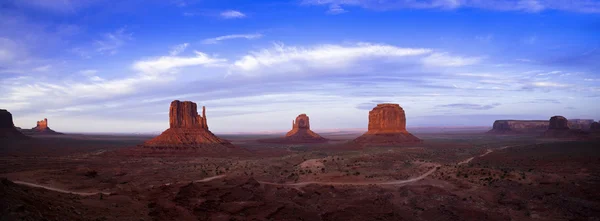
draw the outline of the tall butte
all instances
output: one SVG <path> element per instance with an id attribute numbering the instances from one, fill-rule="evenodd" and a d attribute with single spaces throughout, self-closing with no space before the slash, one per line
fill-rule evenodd
<path id="1" fill-rule="evenodd" d="M 369 112 L 369 118 L 368 131 L 361 136 L 355 139 L 354 142 L 363 145 L 386 145 L 384 146 L 393 145 L 395 146 L 404 144 L 419 143 L 423 141 L 410 133 L 406 129 L 406 121 L 405 112 L 399 104 L 383 103 L 385 104 L 379 104 Z"/>
<path id="2" fill-rule="evenodd" d="M 0 109 L 0 139 L 25 139 L 29 137 L 25 135 L 19 131 L 17 129 L 14 125 L 12 115 L 10 112 L 4 109 Z"/>
<path id="3" fill-rule="evenodd" d="M 310 129 L 310 124 L 309 117 L 304 113 L 297 116 L 295 120 L 292 121 L 292 129 L 287 133 L 285 137 L 272 139 L 259 140 L 263 142 L 286 143 L 319 143 L 326 142 L 329 140 L 322 137 L 318 134 L 314 132 Z"/>
<path id="4" fill-rule="evenodd" d="M 208 128 L 205 107 L 203 107 L 202 116 L 198 116 L 196 103 L 189 101 L 182 101 L 176 100 L 170 103 L 169 120 L 170 128 L 166 130 L 160 135 L 144 143 L 141 147 L 162 148 L 193 148 L 216 147 L 220 147 L 233 148 L 234 146 L 229 142 L 214 135 Z"/>

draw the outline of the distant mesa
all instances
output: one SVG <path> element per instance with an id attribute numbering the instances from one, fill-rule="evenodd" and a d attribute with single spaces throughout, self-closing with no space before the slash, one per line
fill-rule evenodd
<path id="1" fill-rule="evenodd" d="M 541 132 L 545 131 L 548 127 L 550 121 L 544 120 L 496 120 L 493 125 L 493 128 L 487 133 L 522 133 Z"/>
<path id="2" fill-rule="evenodd" d="M 14 125 L 12 114 L 8 111 L 4 109 L 0 109 L 0 139 L 8 139 L 13 140 L 25 139 L 29 138 L 29 137 L 20 132 Z"/>
<path id="3" fill-rule="evenodd" d="M 580 129 L 570 129 L 568 125 L 570 125 L 566 117 L 560 116 L 554 116 L 550 118 L 549 123 L 548 129 L 542 134 L 542 137 L 548 138 L 571 139 L 586 139 L 590 138 L 589 133 L 584 131 Z"/>
<path id="4" fill-rule="evenodd" d="M 397 104 L 383 103 L 385 104 L 379 104 L 369 112 L 369 118 L 368 131 L 364 134 L 353 141 L 355 143 L 367 146 L 374 145 L 384 146 L 393 145 L 395 146 L 409 144 L 420 143 L 423 141 L 410 133 L 406 130 L 406 119 L 404 110 Z"/>
<path id="5" fill-rule="evenodd" d="M 148 141 L 141 145 L 142 147 L 163 149 L 164 148 L 170 149 L 187 148 L 201 148 L 216 147 L 225 150 L 229 148 L 236 148 L 228 141 L 220 138 L 213 134 L 208 128 L 205 106 L 203 107 L 202 116 L 198 116 L 196 103 L 189 101 L 184 101 L 174 100 L 170 105 L 169 118 L 170 126 L 171 127 L 158 136 Z"/>
<path id="6" fill-rule="evenodd" d="M 550 125 L 550 120 L 496 120 L 493 124 L 493 128 L 487 133 L 494 134 L 510 134 L 533 133 L 541 133 L 547 130 Z M 589 130 L 591 125 L 594 121 L 590 119 L 574 119 L 572 120 L 568 120 L 567 125 L 568 129 L 574 129 Z"/>
<path id="7" fill-rule="evenodd" d="M 322 137 L 318 134 L 314 132 L 310 129 L 310 122 L 309 117 L 305 114 L 301 114 L 296 117 L 296 119 L 292 121 L 292 129 L 287 133 L 285 137 L 279 138 L 269 139 L 265 139 L 259 140 L 260 142 L 275 143 L 321 143 L 326 142 L 329 140 Z"/>

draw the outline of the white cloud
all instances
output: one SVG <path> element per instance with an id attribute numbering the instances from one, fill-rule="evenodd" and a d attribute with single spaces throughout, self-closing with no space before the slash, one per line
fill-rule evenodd
<path id="1" fill-rule="evenodd" d="M 188 43 L 182 43 L 184 44 L 180 44 L 175 46 L 171 49 L 170 54 L 171 56 L 175 56 L 183 52 L 189 45 Z"/>
<path id="2" fill-rule="evenodd" d="M 191 66 L 206 65 L 217 65 L 226 62 L 226 59 L 220 59 L 211 57 L 206 54 L 201 52 L 195 51 L 196 56 L 192 57 L 166 56 L 158 57 L 135 62 L 132 67 L 135 70 L 144 73 L 148 75 L 153 75 L 165 73 L 171 71 L 176 68 Z"/>
<path id="3" fill-rule="evenodd" d="M 263 37 L 263 35 L 261 34 L 235 34 L 233 35 L 229 35 L 221 36 L 213 38 L 206 39 L 201 42 L 204 44 L 216 44 L 220 42 L 220 41 L 227 40 L 243 38 L 244 39 L 255 39 Z"/>
<path id="4" fill-rule="evenodd" d="M 572 85 L 559 83 L 553 82 L 533 82 L 532 85 L 538 87 L 555 88 L 562 88 L 569 87 Z"/>
<path id="5" fill-rule="evenodd" d="M 90 69 L 86 69 L 88 70 L 83 70 L 79 71 L 79 74 L 87 76 L 91 76 L 96 75 L 97 72 L 98 74 L 98 70 Z"/>
<path id="6" fill-rule="evenodd" d="M 228 19 L 243 18 L 247 16 L 243 13 L 239 11 L 233 10 L 227 10 L 229 11 L 225 11 L 220 14 L 223 18 Z"/>
<path id="7" fill-rule="evenodd" d="M 329 10 L 326 12 L 329 14 L 340 14 L 348 12 L 348 11 L 344 9 L 339 5 L 335 4 L 331 4 L 329 7 Z"/>
<path id="8" fill-rule="evenodd" d="M 470 57 L 452 56 L 447 53 L 434 53 L 422 59 L 423 63 L 428 66 L 454 67 L 458 67 L 471 65 L 479 63 L 483 59 L 480 57 Z"/>
<path id="9" fill-rule="evenodd" d="M 47 72 L 51 67 L 51 65 L 46 65 L 38 67 L 37 67 L 33 69 L 33 71 L 40 72 Z"/>
<path id="10" fill-rule="evenodd" d="M 108 53 L 109 54 L 115 54 L 119 51 L 117 50 L 124 45 L 126 41 L 131 40 L 132 40 L 132 33 L 127 33 L 125 29 L 126 28 L 121 28 L 112 33 L 108 33 L 104 34 L 103 38 L 104 39 L 95 41 L 96 49 L 96 51 L 102 54 Z"/>
<path id="11" fill-rule="evenodd" d="M 381 44 L 360 43 L 352 45 L 346 46 L 326 44 L 308 48 L 288 46 L 281 44 L 276 44 L 271 48 L 251 52 L 235 62 L 232 66 L 231 72 L 240 72 L 251 75 L 258 74 L 265 69 L 274 70 L 281 73 L 290 72 L 296 72 L 308 68 L 339 68 L 348 67 L 356 61 L 361 59 L 380 58 L 388 57 L 389 58 L 410 56 L 423 55 L 431 52 L 431 49 L 417 48 L 401 48 L 389 45 Z"/>
<path id="12" fill-rule="evenodd" d="M 503 0 L 447 0 L 393 1 L 354 0 L 305 0 L 301 3 L 308 5 L 334 5 L 345 6 L 343 5 L 357 6 L 369 9 L 383 10 L 404 9 L 408 8 L 413 9 L 442 9 L 446 10 L 462 8 L 477 8 L 501 11 L 523 11 L 533 13 L 537 13 L 546 10 L 558 10 L 585 13 L 600 13 L 600 2 L 593 0 L 580 0 L 576 1 L 562 0 L 513 0 L 509 1 Z"/>
<path id="13" fill-rule="evenodd" d="M 520 0 L 517 4 L 517 9 L 521 9 L 525 11 L 532 12 L 538 12 L 544 10 L 545 8 L 541 3 L 536 0 Z"/>

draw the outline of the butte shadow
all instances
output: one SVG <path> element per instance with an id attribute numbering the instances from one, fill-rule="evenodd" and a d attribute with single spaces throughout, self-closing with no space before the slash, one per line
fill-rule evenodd
<path id="1" fill-rule="evenodd" d="M 247 152 L 240 148 L 236 147 L 228 141 L 218 137 L 211 132 L 208 127 L 205 108 L 203 107 L 202 117 L 198 115 L 196 103 L 189 101 L 182 101 L 176 100 L 171 102 L 169 114 L 170 128 L 166 130 L 160 135 L 141 144 L 135 149 L 178 151 L 180 150 L 184 152 L 188 151 L 192 151 L 204 154 L 228 154 L 236 152 Z"/>
<path id="2" fill-rule="evenodd" d="M 368 131 L 359 137 L 350 142 L 356 144 L 362 146 L 403 146 L 422 143 L 422 140 L 409 133 L 406 129 L 406 119 L 404 110 L 399 104 L 383 103 L 384 104 L 379 104 L 369 112 L 369 120 Z"/>
<path id="3" fill-rule="evenodd" d="M 327 139 L 322 137 L 318 134 L 314 132 L 310 128 L 310 124 L 309 117 L 305 114 L 301 114 L 297 116 L 295 121 L 292 121 L 292 129 L 287 133 L 285 137 L 269 139 L 262 139 L 257 142 L 270 143 L 292 144 L 311 143 L 324 143 L 330 141 Z"/>
<path id="4" fill-rule="evenodd" d="M 12 115 L 10 112 L 4 109 L 0 109 L 0 140 L 22 140 L 31 138 L 27 136 L 20 132 L 14 125 Z"/>

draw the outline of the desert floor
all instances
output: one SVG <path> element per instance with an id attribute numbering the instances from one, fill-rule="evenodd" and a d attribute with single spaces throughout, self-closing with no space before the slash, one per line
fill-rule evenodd
<path id="1" fill-rule="evenodd" d="M 358 148 L 347 142 L 361 134 L 355 133 L 320 133 L 332 141 L 324 144 L 265 144 L 256 141 L 275 135 L 221 135 L 240 149 L 240 154 L 198 150 L 164 151 L 147 151 L 136 147 L 151 136 L 83 135 L 66 135 L 35 137 L 26 141 L 2 141 L 0 151 L 0 200 L 1 220 L 316 220 L 596 220 L 600 220 L 600 141 L 564 141 L 537 138 L 537 134 L 509 135 L 490 135 L 480 131 L 458 132 L 449 131 L 432 133 L 420 132 L 414 134 L 425 141 L 421 144 L 409 146 Z"/>

